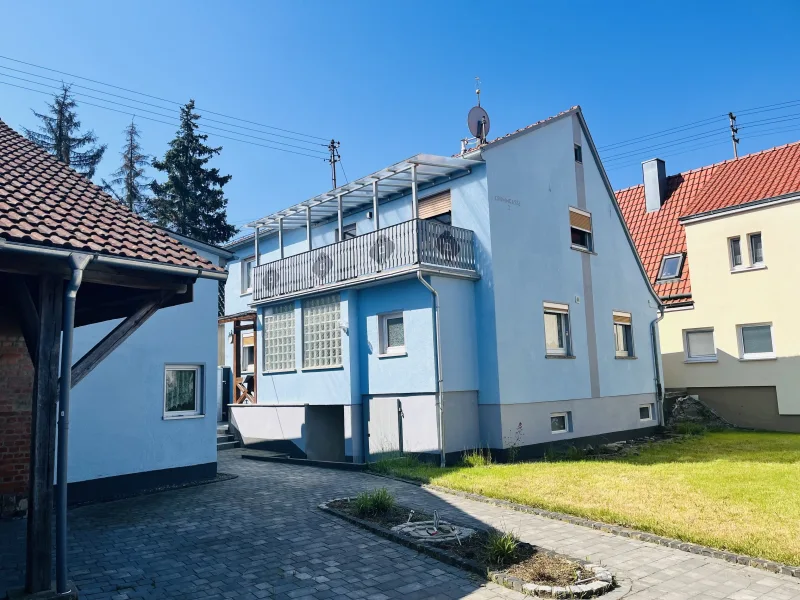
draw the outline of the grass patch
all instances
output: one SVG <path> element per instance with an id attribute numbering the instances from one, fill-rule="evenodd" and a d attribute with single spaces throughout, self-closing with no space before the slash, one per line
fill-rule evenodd
<path id="1" fill-rule="evenodd" d="M 625 526 L 704 545 L 800 566 L 800 434 L 728 431 L 700 434 L 677 442 L 654 444 L 636 455 L 586 460 L 580 459 L 465 467 L 461 466 L 443 469 L 413 460 L 399 460 L 383 466 L 385 473 L 451 488 Z"/>
<path id="2" fill-rule="evenodd" d="M 357 515 L 362 517 L 371 516 L 378 516 L 389 512 L 395 507 L 395 497 L 385 488 L 380 488 L 370 491 L 366 491 L 359 494 L 354 500 L 354 506 Z"/>

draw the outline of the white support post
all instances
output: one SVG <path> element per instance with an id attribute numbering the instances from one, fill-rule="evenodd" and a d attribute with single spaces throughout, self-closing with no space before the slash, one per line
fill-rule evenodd
<path id="1" fill-rule="evenodd" d="M 312 250 L 311 225 L 311 206 L 306 207 L 306 218 L 307 240 L 307 250 L 310 251 Z"/>
<path id="2" fill-rule="evenodd" d="M 254 246 L 255 262 L 255 266 L 258 267 L 260 263 L 259 241 L 260 231 L 260 227 L 256 225 L 255 230 Z"/>
<path id="3" fill-rule="evenodd" d="M 412 219 L 418 219 L 419 217 L 418 197 L 417 174 L 417 165 L 412 163 L 411 170 L 412 194 Z"/>
<path id="4" fill-rule="evenodd" d="M 338 219 L 338 226 L 339 238 L 337 242 L 343 241 L 343 206 L 342 202 L 343 194 L 339 194 L 337 197 L 338 213 L 337 211 Z"/>
<path id="5" fill-rule="evenodd" d="M 284 259 L 284 251 L 283 228 L 283 219 L 282 217 L 278 219 L 278 239 L 280 255 L 280 259 Z"/>
<path id="6" fill-rule="evenodd" d="M 379 213 L 378 192 L 378 180 L 373 180 L 373 208 L 374 230 L 378 231 L 380 227 Z"/>

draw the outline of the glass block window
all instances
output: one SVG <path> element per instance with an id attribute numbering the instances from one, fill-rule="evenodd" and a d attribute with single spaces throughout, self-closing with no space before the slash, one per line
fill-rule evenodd
<path id="1" fill-rule="evenodd" d="M 164 408 L 164 417 L 169 418 L 198 415 L 202 414 L 200 389 L 202 384 L 201 375 L 202 367 L 198 365 L 167 365 L 165 369 Z"/>
<path id="2" fill-rule="evenodd" d="M 296 366 L 295 306 L 293 302 L 273 307 L 270 314 L 264 314 L 264 329 L 263 333 L 264 347 L 264 371 L 281 371 L 294 370 Z"/>
<path id="3" fill-rule="evenodd" d="M 303 368 L 342 366 L 341 340 L 340 307 L 340 297 L 338 293 L 326 296 L 308 299 L 303 302 Z"/>

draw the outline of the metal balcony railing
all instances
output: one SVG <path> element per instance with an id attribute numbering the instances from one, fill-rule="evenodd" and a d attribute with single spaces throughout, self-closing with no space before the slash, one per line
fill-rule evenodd
<path id="1" fill-rule="evenodd" d="M 394 270 L 417 265 L 426 265 L 464 271 L 476 271 L 472 231 L 447 225 L 433 221 L 415 219 L 326 246 L 258 266 L 254 270 L 253 288 L 254 302 L 286 296 L 323 287 L 350 280 L 362 279 Z"/>

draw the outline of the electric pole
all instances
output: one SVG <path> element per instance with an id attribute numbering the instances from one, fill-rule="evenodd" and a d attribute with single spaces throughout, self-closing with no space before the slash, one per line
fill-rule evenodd
<path id="1" fill-rule="evenodd" d="M 740 140 L 735 136 L 738 132 L 738 127 L 736 127 L 736 116 L 731 112 L 729 112 L 730 125 L 732 142 L 733 144 L 734 158 L 738 160 L 738 144 Z"/>
<path id="2" fill-rule="evenodd" d="M 335 189 L 337 186 L 336 167 L 336 163 L 340 161 L 341 157 L 338 151 L 340 144 L 341 143 L 332 139 L 327 147 L 330 154 L 328 161 L 330 163 L 332 170 L 332 182 L 333 186 L 332 189 Z"/>

